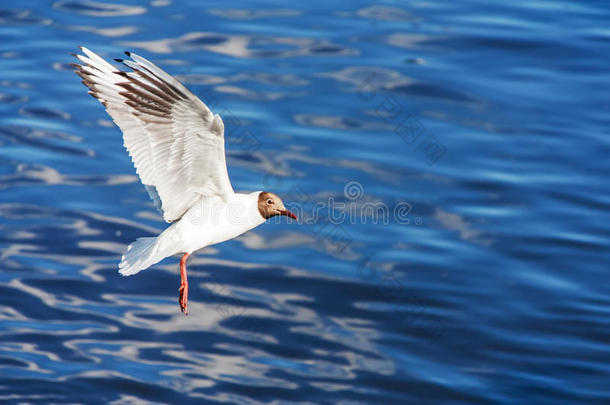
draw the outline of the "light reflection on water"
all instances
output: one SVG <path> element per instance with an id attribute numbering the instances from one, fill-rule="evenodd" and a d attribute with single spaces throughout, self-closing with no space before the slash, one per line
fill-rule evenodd
<path id="1" fill-rule="evenodd" d="M 0 402 L 57 403 L 293 402 L 408 403 L 607 403 L 608 348 L 607 225 L 608 86 L 605 27 L 610 9 L 604 4 L 518 2 L 504 5 L 469 2 L 343 2 L 281 7 L 157 0 L 148 2 L 61 0 L 47 5 L 4 1 L 0 10 Z M 375 224 L 368 215 L 338 224 L 324 218 L 314 223 L 271 222 L 231 242 L 204 249 L 190 263 L 191 302 L 188 318 L 179 312 L 177 259 L 169 259 L 134 277 L 119 277 L 116 266 L 126 245 L 138 237 L 156 235 L 164 226 L 136 177 L 118 131 L 67 65 L 78 45 L 84 45 L 111 59 L 128 49 L 150 58 L 178 77 L 223 116 L 237 142 L 247 129 L 251 143 L 228 143 L 229 174 L 237 190 L 271 190 L 305 209 L 320 201 L 360 207 L 368 203 L 409 206 L 406 220 Z M 346 184 L 359 184 L 357 196 L 346 194 Z"/>

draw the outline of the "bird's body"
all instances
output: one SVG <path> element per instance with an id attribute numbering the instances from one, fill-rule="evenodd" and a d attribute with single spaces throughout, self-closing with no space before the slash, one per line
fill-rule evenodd
<path id="1" fill-rule="evenodd" d="M 129 246 L 119 265 L 119 272 L 124 275 L 132 275 L 151 266 L 166 257 L 181 253 L 193 253 L 203 248 L 232 239 L 262 224 L 265 220 L 258 211 L 257 204 L 259 192 L 249 194 L 235 193 L 227 201 L 215 196 L 202 198 L 186 212 L 182 218 L 171 225 L 155 238 L 141 238 Z M 140 250 L 144 247 L 148 248 L 145 254 Z"/>
<path id="2" fill-rule="evenodd" d="M 89 94 L 101 101 L 108 113 L 123 132 L 125 145 L 141 180 L 165 220 L 173 223 L 157 237 L 140 238 L 129 246 L 119 265 L 121 275 L 133 275 L 169 256 L 181 253 L 181 285 L 179 291 L 179 300 L 182 311 L 187 312 L 188 285 L 186 271 L 186 260 L 190 254 L 205 247 L 232 239 L 261 224 L 267 219 L 276 215 L 283 215 L 296 219 L 295 215 L 288 211 L 279 197 L 270 192 L 235 193 L 228 177 L 224 146 L 224 126 L 221 118 L 210 111 L 206 105 L 175 79 L 149 61 L 137 55 L 127 53 L 133 60 L 118 60 L 133 70 L 123 73 L 88 49 L 82 48 L 84 55 L 75 55 L 83 64 L 72 64 L 89 90 Z"/>
<path id="3" fill-rule="evenodd" d="M 265 220 L 260 214 L 257 207 L 259 191 L 250 194 L 234 193 L 227 202 L 218 197 L 202 198 L 199 202 L 189 209 L 183 218 L 170 228 L 175 227 L 177 234 L 183 238 L 184 252 L 191 253 L 202 248 L 232 239 L 262 224 Z"/>

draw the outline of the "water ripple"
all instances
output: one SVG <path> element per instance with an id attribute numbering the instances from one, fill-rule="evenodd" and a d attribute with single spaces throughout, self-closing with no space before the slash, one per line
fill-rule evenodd
<path id="1" fill-rule="evenodd" d="M 32 6 L 18 0 L 2 0 L 0 18 L 0 403 L 240 403 L 589 404 L 608 404 L 610 290 L 607 281 L 609 235 L 608 151 L 608 5 L 604 2 L 403 2 L 333 2 L 272 7 L 243 2 L 207 5 L 195 0 L 110 1 L 62 0 Z M 171 257 L 136 276 L 120 277 L 116 267 L 127 245 L 138 237 L 154 236 L 166 226 L 153 208 L 121 143 L 120 132 L 71 71 L 71 52 L 82 44 L 111 59 L 131 48 L 176 75 L 223 117 L 232 135 L 248 130 L 257 140 L 255 151 L 227 141 L 230 178 L 236 190 L 271 190 L 306 213 L 325 205 L 346 220 L 272 221 L 231 241 L 199 251 L 189 263 L 190 313 L 185 317 L 178 308 L 179 258 Z M 363 206 L 409 207 L 406 221 L 374 221 L 376 214 Z M 428 159 L 434 151 L 445 150 L 441 159 Z"/>
<path id="2" fill-rule="evenodd" d="M 308 55 L 352 55 L 357 54 L 357 50 L 333 44 L 326 40 L 318 39 L 287 37 L 274 37 L 258 35 L 254 36 L 238 35 L 227 35 L 216 33 L 192 32 L 178 37 L 148 41 L 131 41 L 121 42 L 123 46 L 140 48 L 150 52 L 161 53 L 207 51 L 242 58 L 284 58 Z"/>
<path id="3" fill-rule="evenodd" d="M 68 11 L 75 12 L 84 15 L 98 17 L 132 16 L 146 13 L 146 8 L 139 6 L 129 6 L 122 4 L 105 3 L 88 0 L 72 1 L 74 0 L 67 0 L 55 2 L 53 6 L 58 9 Z"/>

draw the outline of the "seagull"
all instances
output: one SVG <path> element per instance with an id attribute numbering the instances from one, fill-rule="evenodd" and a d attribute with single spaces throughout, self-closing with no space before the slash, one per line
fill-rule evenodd
<path id="1" fill-rule="evenodd" d="M 170 256 L 181 254 L 180 267 L 181 278 L 178 296 L 181 312 L 188 314 L 188 285 L 186 261 L 195 252 L 205 247 L 232 239 L 260 225 L 273 216 L 286 216 L 296 220 L 296 215 L 286 209 L 282 200 L 274 193 L 263 191 L 248 193 L 234 192 L 227 172 L 224 141 L 224 125 L 220 116 L 212 113 L 208 107 L 177 80 L 148 60 L 133 53 L 125 52 L 130 59 L 114 59 L 131 70 L 121 71 L 85 47 L 78 47 L 83 54 L 71 54 L 81 62 L 71 64 L 91 95 L 102 103 L 107 112 L 123 133 L 124 145 L 130 155 L 139 177 L 164 220 L 172 224 L 156 237 L 142 237 L 129 245 L 119 264 L 119 273 L 125 276 L 133 275 Z"/>

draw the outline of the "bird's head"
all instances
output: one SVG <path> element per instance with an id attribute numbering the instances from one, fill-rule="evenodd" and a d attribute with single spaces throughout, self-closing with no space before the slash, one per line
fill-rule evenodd
<path id="1" fill-rule="evenodd" d="M 297 220 L 296 215 L 286 209 L 282 200 L 276 195 L 273 193 L 263 191 L 259 193 L 258 202 L 258 209 L 260 214 L 264 219 L 268 219 L 275 216 L 280 215 L 289 217 L 293 219 Z"/>

